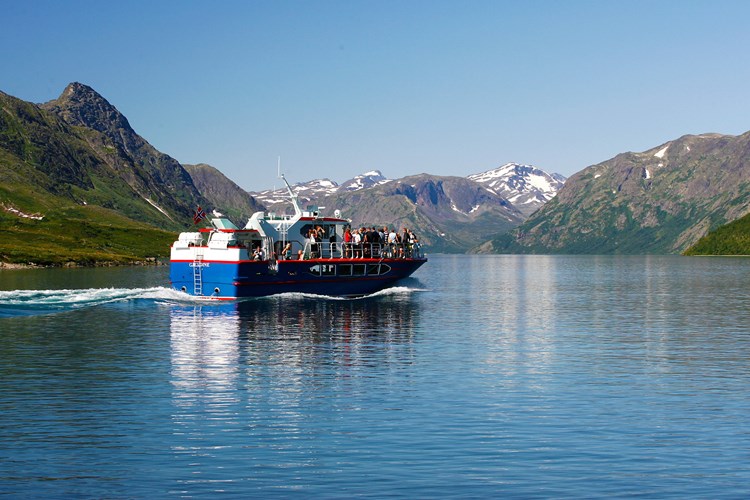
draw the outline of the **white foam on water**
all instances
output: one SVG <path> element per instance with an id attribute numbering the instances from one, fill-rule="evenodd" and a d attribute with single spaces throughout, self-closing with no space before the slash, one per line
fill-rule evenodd
<path id="1" fill-rule="evenodd" d="M 224 304 L 228 301 L 213 300 L 209 297 L 198 297 L 166 287 L 152 287 L 150 288 L 107 288 L 0 291 L 0 317 L 7 317 L 49 314 L 113 303 L 137 300 L 150 300 L 160 305 L 197 305 Z M 295 299 L 309 299 L 338 301 L 361 300 L 376 297 L 405 295 L 426 290 L 404 286 L 397 286 L 359 297 L 345 297 L 308 293 L 288 293 L 254 299 L 272 299 L 280 297 Z"/>
<path id="2" fill-rule="evenodd" d="M 165 287 L 152 287 L 150 288 L 100 288 L 78 289 L 32 290 L 0 291 L 0 316 L 11 316 L 60 312 L 111 303 L 143 299 L 162 302 L 179 303 L 194 303 L 202 299 Z"/>
<path id="3" fill-rule="evenodd" d="M 274 295 L 264 298 L 271 298 L 276 297 L 304 299 L 312 298 L 313 299 L 321 299 L 337 301 L 358 300 L 362 300 L 375 297 L 390 296 L 407 295 L 416 292 L 422 292 L 427 290 L 410 287 L 398 286 L 381 290 L 368 295 L 352 297 L 333 296 L 329 295 L 298 292 L 291 292 Z"/>

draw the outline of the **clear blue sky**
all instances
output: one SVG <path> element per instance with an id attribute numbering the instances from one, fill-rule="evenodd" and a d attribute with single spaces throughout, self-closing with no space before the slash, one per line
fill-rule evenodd
<path id="1" fill-rule="evenodd" d="M 642 151 L 683 135 L 710 132 L 740 134 L 750 129 L 750 1 L 606 1 L 384 1 L 90 1 L 36 1 L 0 0 L 0 90 L 30 102 L 43 102 L 57 97 L 70 81 L 89 84 L 126 115 L 134 129 L 158 149 L 184 163 L 211 163 L 244 188 L 256 191 L 276 185 L 276 158 L 281 155 L 283 170 L 292 182 L 326 177 L 339 182 L 375 168 L 391 179 L 418 173 L 466 176 L 513 161 L 568 175 L 625 151 Z"/>

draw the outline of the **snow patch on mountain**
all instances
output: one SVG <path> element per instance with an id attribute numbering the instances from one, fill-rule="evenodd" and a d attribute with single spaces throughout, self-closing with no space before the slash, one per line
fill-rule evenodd
<path id="1" fill-rule="evenodd" d="M 655 152 L 654 157 L 656 157 L 660 159 L 663 159 L 669 147 L 669 145 L 666 145 L 656 153 Z"/>

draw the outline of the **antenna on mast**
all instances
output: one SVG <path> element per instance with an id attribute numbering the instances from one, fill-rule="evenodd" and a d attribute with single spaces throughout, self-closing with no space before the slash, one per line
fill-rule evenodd
<path id="1" fill-rule="evenodd" d="M 280 166 L 281 162 L 280 156 L 279 155 L 277 166 L 278 173 L 278 177 L 282 179 L 286 186 L 289 194 L 290 195 L 295 212 L 295 216 L 301 216 L 302 212 L 296 195 L 289 184 L 281 170 Z"/>

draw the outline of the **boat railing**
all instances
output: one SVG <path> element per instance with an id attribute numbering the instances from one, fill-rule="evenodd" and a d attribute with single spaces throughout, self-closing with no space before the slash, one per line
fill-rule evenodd
<path id="1" fill-rule="evenodd" d="M 391 244 L 369 243 L 360 244 L 335 242 L 326 242 L 312 243 L 308 241 L 304 243 L 294 240 L 289 240 L 292 245 L 291 260 L 331 259 L 350 258 L 422 258 L 423 254 L 418 243 L 411 244 L 395 243 Z M 286 260 L 284 256 L 279 256 L 279 260 Z"/>
<path id="2" fill-rule="evenodd" d="M 342 247 L 345 258 L 422 258 L 421 246 L 417 243 L 387 243 L 383 244 L 377 243 L 342 243 Z"/>

